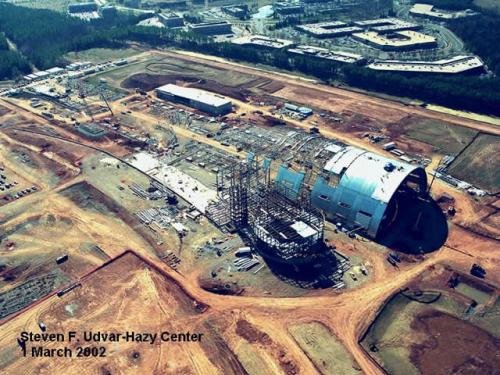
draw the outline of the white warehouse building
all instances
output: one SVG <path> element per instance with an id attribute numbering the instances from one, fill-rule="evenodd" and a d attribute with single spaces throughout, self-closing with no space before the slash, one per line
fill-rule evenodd
<path id="1" fill-rule="evenodd" d="M 427 191 L 427 180 L 425 170 L 421 167 L 398 161 L 358 148 L 347 146 L 339 149 L 323 168 L 327 177 L 319 177 L 314 186 L 311 193 L 311 199 L 313 206 L 323 211 L 328 219 L 335 222 L 339 221 L 350 230 L 355 229 L 371 238 L 375 238 L 382 233 L 386 231 L 397 218 L 399 212 L 404 211 L 404 201 L 411 197 L 424 196 Z"/>
<path id="2" fill-rule="evenodd" d="M 167 84 L 156 89 L 156 94 L 158 98 L 185 105 L 202 111 L 215 116 L 223 115 L 232 111 L 232 102 L 228 99 L 222 96 L 213 93 L 198 89 L 179 86 L 172 84 Z"/>

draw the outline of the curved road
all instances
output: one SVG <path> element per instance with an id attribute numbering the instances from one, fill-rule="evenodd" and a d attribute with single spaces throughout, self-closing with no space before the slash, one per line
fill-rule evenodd
<path id="1" fill-rule="evenodd" d="M 212 56 L 183 52 L 176 52 L 161 50 L 155 50 L 156 53 L 166 56 L 194 63 L 203 64 L 225 70 L 232 70 L 265 78 L 280 82 L 290 87 L 304 88 L 321 92 L 335 96 L 345 97 L 356 102 L 367 103 L 391 110 L 397 110 L 406 115 L 410 114 L 433 119 L 449 122 L 453 124 L 470 128 L 479 131 L 496 135 L 500 135 L 500 127 L 479 121 L 425 109 L 420 107 L 412 106 L 408 106 L 398 102 L 379 98 L 348 90 L 322 84 L 304 78 L 277 72 L 273 72 L 243 65 Z M 305 95 L 303 104 L 307 104 L 307 98 Z"/>
<path id="2" fill-rule="evenodd" d="M 210 293 L 202 289 L 194 275 L 182 275 L 174 271 L 161 261 L 143 252 L 138 256 L 167 277 L 175 281 L 188 295 L 209 306 L 206 314 L 236 310 L 249 311 L 268 323 L 281 328 L 285 335 L 287 325 L 306 320 L 318 320 L 327 325 L 345 345 L 365 374 L 383 374 L 383 371 L 359 345 L 359 340 L 387 299 L 410 281 L 434 264 L 448 262 L 469 268 L 472 261 L 469 254 L 495 265 L 500 263 L 500 254 L 496 252 L 486 252 L 482 250 L 495 247 L 496 243 L 484 238 L 477 238 L 472 234 L 461 230 L 452 225 L 449 238 L 456 242 L 458 238 L 464 247 L 457 251 L 445 246 L 440 250 L 429 255 L 421 263 L 404 266 L 399 270 L 389 267 L 383 260 L 383 255 L 377 254 L 371 255 L 377 263 L 377 269 L 371 281 L 357 288 L 343 292 L 292 298 L 233 296 L 223 296 Z M 388 108 L 401 110 L 423 116 L 442 119 L 479 130 L 500 135 L 500 128 L 479 122 L 433 112 L 418 108 L 404 106 L 398 103 L 370 97 L 365 95 L 305 81 L 252 68 L 231 64 L 232 69 L 280 81 L 287 84 L 344 96 L 358 100 L 364 100 Z M 2 328 L 0 339 L 6 335 L 10 324 L 27 315 L 31 316 L 48 304 L 54 303 L 57 297 L 49 295 L 20 312 L 1 322 Z M 39 135 L 77 144 L 116 157 L 110 153 L 97 147 L 73 140 L 32 131 Z M 161 54 L 194 62 L 200 62 L 200 58 L 162 51 Z M 227 69 L 227 63 L 203 59 L 203 63 Z M 79 277 L 81 281 L 106 266 L 107 262 L 88 273 Z M 49 123 L 44 118 L 31 114 L 30 118 L 38 122 Z M 459 252 L 466 250 L 467 254 Z"/>

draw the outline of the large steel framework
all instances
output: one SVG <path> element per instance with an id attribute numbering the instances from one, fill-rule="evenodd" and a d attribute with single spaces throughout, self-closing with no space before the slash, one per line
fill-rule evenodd
<path id="1" fill-rule="evenodd" d="M 244 162 L 237 163 L 229 170 L 220 172 L 217 177 L 217 188 L 219 199 L 207 209 L 208 216 L 218 225 L 237 231 L 250 241 L 263 256 L 279 262 L 299 263 L 308 261 L 321 254 L 323 249 L 324 219 L 322 213 L 311 205 L 309 193 L 302 190 L 291 195 L 287 187 L 271 180 L 269 163 L 264 162 L 262 166 L 255 158 L 249 158 Z"/>

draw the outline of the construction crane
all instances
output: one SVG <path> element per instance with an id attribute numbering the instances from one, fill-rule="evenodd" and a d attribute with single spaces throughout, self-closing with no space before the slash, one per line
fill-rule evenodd
<path id="1" fill-rule="evenodd" d="M 114 113 L 110 105 L 109 104 L 109 103 L 104 94 L 104 92 L 101 92 L 100 95 L 101 99 L 103 100 L 106 105 L 108 109 L 111 114 L 112 117 L 114 117 Z"/>
<path id="2" fill-rule="evenodd" d="M 90 117 L 93 123 L 95 121 L 92 113 L 86 100 L 86 94 L 84 89 L 83 84 L 81 81 L 77 81 L 77 89 L 79 98 L 81 99 L 84 107 L 84 111 L 82 111 L 83 114 Z"/>
<path id="3" fill-rule="evenodd" d="M 105 90 L 103 86 L 104 85 L 99 85 L 98 89 L 100 98 L 103 100 L 107 107 L 112 117 L 114 117 L 114 113 L 105 95 Z"/>
<path id="4" fill-rule="evenodd" d="M 431 189 L 436 177 L 437 172 L 442 163 L 444 157 L 442 157 L 439 161 L 437 166 L 435 170 L 434 171 L 431 181 L 428 187 L 427 194 L 430 195 Z"/>

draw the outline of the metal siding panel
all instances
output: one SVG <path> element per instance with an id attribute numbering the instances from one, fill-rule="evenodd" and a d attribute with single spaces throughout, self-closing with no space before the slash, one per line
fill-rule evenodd
<path id="1" fill-rule="evenodd" d="M 379 227 L 386 209 L 387 205 L 387 204 L 383 202 L 379 202 L 379 204 L 377 208 L 376 209 L 371 221 L 369 230 L 366 232 L 374 239 L 377 235 Z"/>
<path id="2" fill-rule="evenodd" d="M 369 228 L 371 220 L 372 217 L 359 212 L 356 215 L 356 217 L 355 222 L 360 225 L 366 230 Z"/>
<path id="3" fill-rule="evenodd" d="M 332 205 L 337 203 L 334 198 L 335 192 L 335 188 L 329 186 L 323 178 L 318 177 L 311 193 L 311 199 L 313 206 L 324 211 L 326 215 L 331 217 L 332 209 Z M 321 199 L 320 196 L 321 195 L 327 196 L 329 199 L 327 200 Z"/>

